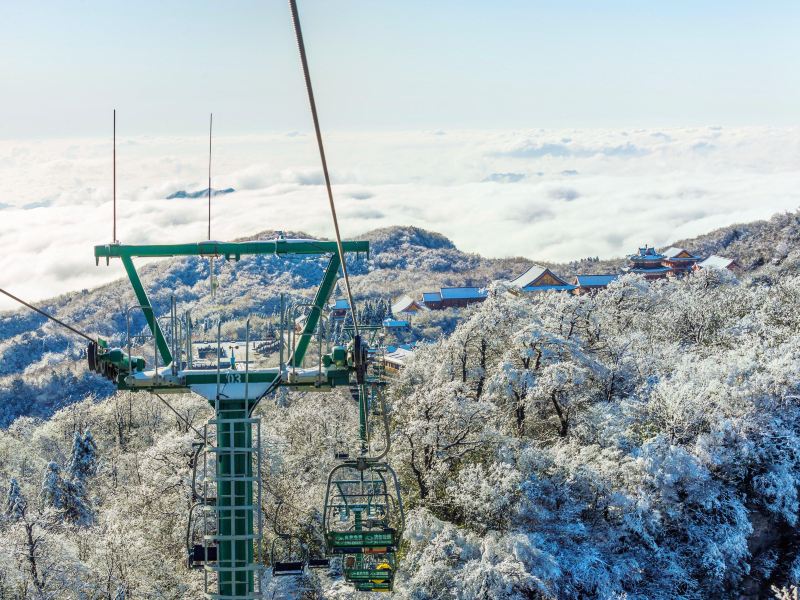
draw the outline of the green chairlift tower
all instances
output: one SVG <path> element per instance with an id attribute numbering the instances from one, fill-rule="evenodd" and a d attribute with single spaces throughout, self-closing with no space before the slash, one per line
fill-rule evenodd
<path id="1" fill-rule="evenodd" d="M 210 423 L 217 432 L 212 451 L 216 454 L 216 497 L 212 507 L 216 517 L 216 531 L 207 536 L 204 545 L 214 547 L 215 556 L 206 555 L 205 570 L 216 573 L 218 591 L 207 593 L 207 598 L 226 600 L 260 599 L 254 544 L 257 540 L 254 528 L 260 509 L 254 499 L 254 483 L 258 478 L 256 458 L 260 458 L 260 449 L 253 439 L 254 409 L 262 397 L 282 386 L 295 390 L 327 391 L 357 383 L 355 379 L 366 353 L 356 338 L 346 346 L 335 346 L 313 367 L 303 368 L 303 362 L 323 312 L 326 308 L 337 279 L 341 264 L 335 242 L 306 239 L 278 239 L 266 241 L 156 245 L 101 245 L 95 247 L 96 261 L 118 259 L 122 261 L 154 340 L 156 364 L 147 366 L 143 357 L 133 356 L 123 348 L 110 349 L 103 341 L 89 343 L 90 368 L 112 379 L 120 390 L 166 393 L 194 392 L 208 400 L 216 411 Z M 194 256 L 235 260 L 249 255 L 305 256 L 330 255 L 319 287 L 301 330 L 278 367 L 240 370 L 233 364 L 221 369 L 218 360 L 216 369 L 192 368 L 190 331 L 185 327 L 185 341 L 173 326 L 170 339 L 165 335 L 134 265 L 133 258 Z M 342 245 L 345 252 L 367 254 L 368 242 L 345 241 Z"/>

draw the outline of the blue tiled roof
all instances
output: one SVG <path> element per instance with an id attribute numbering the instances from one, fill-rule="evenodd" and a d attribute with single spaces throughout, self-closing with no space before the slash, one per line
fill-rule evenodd
<path id="1" fill-rule="evenodd" d="M 398 320 L 389 318 L 385 318 L 383 322 L 383 327 L 398 328 L 405 328 L 410 327 L 409 321 L 405 320 Z"/>
<path id="2" fill-rule="evenodd" d="M 333 308 L 333 310 L 349 310 L 350 306 L 349 307 L 349 302 L 345 299 L 336 299 Z"/>
<path id="3" fill-rule="evenodd" d="M 575 289 L 578 287 L 575 285 L 568 284 L 566 285 L 546 285 L 526 287 L 522 288 L 523 291 L 528 292 L 548 291 L 552 290 L 559 291 L 570 291 Z"/>
<path id="4" fill-rule="evenodd" d="M 660 255 L 656 256 L 648 256 L 632 255 L 628 258 L 633 262 L 640 263 L 652 263 L 661 264 L 659 263 L 666 258 Z"/>
<path id="5" fill-rule="evenodd" d="M 619 275 L 613 274 L 598 274 L 596 275 L 581 275 L 577 276 L 577 282 L 578 286 L 587 287 L 604 287 L 608 285 L 619 277 Z"/>
<path id="6" fill-rule="evenodd" d="M 482 299 L 487 297 L 487 293 L 486 291 L 476 287 L 443 287 L 441 290 L 441 299 Z"/>
<path id="7" fill-rule="evenodd" d="M 635 262 L 659 262 L 666 257 L 662 254 L 658 253 L 653 247 L 645 247 L 643 248 L 639 248 L 637 253 L 628 256 L 629 259 Z"/>
<path id="8" fill-rule="evenodd" d="M 440 292 L 424 292 L 422 298 L 423 296 L 423 302 L 440 302 L 442 298 Z"/>
<path id="9" fill-rule="evenodd" d="M 658 273 L 672 271 L 671 267 L 660 266 L 656 267 L 638 268 L 634 267 L 628 268 L 628 271 L 634 273 L 644 273 L 642 274 L 651 273 Z"/>

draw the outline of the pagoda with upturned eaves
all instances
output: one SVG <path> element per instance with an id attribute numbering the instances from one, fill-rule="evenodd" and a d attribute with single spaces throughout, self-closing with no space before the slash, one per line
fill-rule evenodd
<path id="1" fill-rule="evenodd" d="M 663 264 L 667 257 L 659 252 L 654 248 L 646 245 L 645 247 L 639 247 L 638 252 L 627 257 L 630 263 L 624 270 L 627 273 L 634 273 L 642 275 L 648 280 L 661 279 L 666 277 L 673 271 L 670 267 Z"/>

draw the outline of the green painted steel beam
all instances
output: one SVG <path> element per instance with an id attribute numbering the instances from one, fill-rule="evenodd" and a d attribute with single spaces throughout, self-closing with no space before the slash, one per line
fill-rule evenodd
<path id="1" fill-rule="evenodd" d="M 218 382 L 217 372 L 213 370 L 202 372 L 197 371 L 186 373 L 182 379 L 186 386 L 205 384 L 212 384 Z M 276 367 L 274 371 L 260 372 L 251 372 L 247 373 L 247 380 L 251 383 L 261 383 L 266 382 L 270 383 L 279 377 L 279 372 Z M 229 383 L 240 383 L 245 381 L 245 371 L 221 371 L 219 380 L 222 385 Z M 235 382 L 230 378 L 236 376 Z"/>
<path id="2" fill-rule="evenodd" d="M 308 315 L 294 353 L 289 360 L 289 365 L 297 367 L 301 366 L 307 350 L 322 313 L 330 298 L 338 278 L 338 274 L 341 263 L 338 254 L 334 252 L 324 273 L 322 281 L 318 289 L 313 302 L 313 307 Z"/>
<path id="3" fill-rule="evenodd" d="M 164 365 L 169 365 L 172 361 L 172 356 L 170 350 L 157 319 L 156 319 L 152 306 L 140 279 L 130 256 L 122 256 L 122 261 L 131 283 L 138 302 L 144 314 L 147 323 L 156 339 L 156 344 Z"/>
<path id="4" fill-rule="evenodd" d="M 315 255 L 337 253 L 337 243 L 333 241 L 279 239 L 266 241 L 228 242 L 211 241 L 181 244 L 132 245 L 110 244 L 94 246 L 94 255 L 98 262 L 100 258 L 144 257 L 148 258 L 186 256 L 221 256 L 238 260 L 243 255 Z M 369 241 L 344 241 L 343 246 L 345 252 L 369 253 Z"/>

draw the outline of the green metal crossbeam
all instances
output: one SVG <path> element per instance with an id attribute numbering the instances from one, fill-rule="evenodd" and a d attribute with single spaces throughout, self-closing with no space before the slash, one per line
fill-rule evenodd
<path id="1" fill-rule="evenodd" d="M 173 359 L 169 346 L 154 313 L 153 308 L 136 270 L 132 259 L 136 257 L 150 258 L 188 256 L 222 256 L 228 259 L 239 260 L 243 255 L 332 255 L 313 303 L 316 308 L 311 311 L 299 338 L 296 350 L 289 363 L 298 367 L 302 362 L 323 309 L 330 297 L 335 285 L 341 265 L 338 254 L 336 242 L 305 239 L 277 239 L 268 241 L 222 242 L 212 241 L 183 244 L 157 244 L 135 245 L 111 244 L 94 246 L 94 254 L 98 265 L 100 258 L 120 258 L 122 261 L 148 325 L 155 338 L 158 351 L 164 365 L 170 364 Z M 369 253 L 369 241 L 344 241 L 343 246 L 345 252 Z"/>
<path id="2" fill-rule="evenodd" d="M 101 258 L 143 257 L 149 258 L 185 256 L 194 256 L 223 257 L 236 260 L 246 255 L 306 255 L 337 254 L 337 242 L 330 241 L 278 239 L 265 241 L 227 242 L 208 241 L 204 242 L 180 244 L 158 244 L 136 245 L 109 244 L 95 246 L 94 252 L 97 262 Z M 369 243 L 365 241 L 344 241 L 343 246 L 345 252 L 369 253 Z"/>

